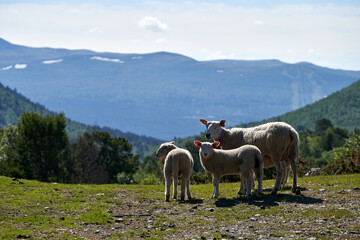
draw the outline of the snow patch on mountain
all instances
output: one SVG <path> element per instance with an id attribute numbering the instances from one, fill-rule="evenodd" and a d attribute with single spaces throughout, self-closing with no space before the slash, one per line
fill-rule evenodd
<path id="1" fill-rule="evenodd" d="M 94 60 L 105 61 L 119 63 L 123 63 L 125 62 L 119 59 L 112 59 L 104 57 L 96 56 L 94 56 L 89 59 Z"/>
<path id="2" fill-rule="evenodd" d="M 63 59 L 58 59 L 54 60 L 46 60 L 41 63 L 45 64 L 51 64 L 58 63 L 63 61 Z"/>
<path id="3" fill-rule="evenodd" d="M 27 64 L 15 64 L 15 67 L 13 68 L 18 69 L 23 69 L 27 68 Z"/>
<path id="4" fill-rule="evenodd" d="M 8 70 L 14 67 L 13 66 L 13 65 L 9 65 L 11 66 L 7 66 L 0 69 L 2 70 L 6 71 L 4 70 Z"/>

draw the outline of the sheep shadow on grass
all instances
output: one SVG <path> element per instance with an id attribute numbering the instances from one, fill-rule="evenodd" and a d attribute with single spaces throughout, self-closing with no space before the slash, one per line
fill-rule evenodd
<path id="1" fill-rule="evenodd" d="M 301 204 L 318 204 L 323 202 L 323 199 L 317 198 L 302 195 L 298 195 L 286 194 L 278 193 L 277 195 L 265 194 L 264 193 L 262 197 L 258 197 L 253 195 L 249 200 L 244 197 L 224 198 L 220 198 L 214 203 L 218 207 L 232 207 L 237 205 L 241 203 L 246 203 L 249 205 L 253 205 L 258 206 L 261 208 L 266 208 L 272 207 L 279 206 L 279 202 L 293 202 Z"/>
<path id="2" fill-rule="evenodd" d="M 192 199 L 182 200 L 177 200 L 179 204 L 185 203 L 188 204 L 201 204 L 205 201 L 202 199 L 190 198 Z"/>

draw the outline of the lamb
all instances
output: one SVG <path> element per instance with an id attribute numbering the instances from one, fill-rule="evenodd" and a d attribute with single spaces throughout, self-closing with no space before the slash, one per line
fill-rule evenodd
<path id="1" fill-rule="evenodd" d="M 200 122 L 206 126 L 206 139 L 213 139 L 220 142 L 222 149 L 233 149 L 246 144 L 252 144 L 258 147 L 262 154 L 265 168 L 275 167 L 277 172 L 276 179 L 272 194 L 276 194 L 281 188 L 281 184 L 286 183 L 289 171 L 289 164 L 293 172 L 293 181 L 292 192 L 300 195 L 300 191 L 297 188 L 297 170 L 296 161 L 298 158 L 298 148 L 299 138 L 298 134 L 294 128 L 288 124 L 283 122 L 272 122 L 249 128 L 240 128 L 224 129 L 226 120 L 216 121 L 208 121 L 204 119 L 200 119 Z"/>
<path id="2" fill-rule="evenodd" d="M 156 153 L 156 155 L 163 167 L 164 176 L 165 180 L 165 200 L 169 201 L 170 196 L 170 192 L 171 178 L 173 178 L 173 198 L 177 200 L 177 195 L 178 177 L 181 176 L 181 192 L 180 194 L 182 202 L 185 198 L 185 187 L 186 187 L 188 199 L 191 199 L 190 184 L 190 179 L 192 172 L 194 164 L 193 158 L 189 151 L 179 148 L 175 146 L 173 141 L 161 144 L 159 148 Z"/>
<path id="3" fill-rule="evenodd" d="M 245 197 L 249 198 L 251 194 L 252 183 L 251 179 L 253 170 L 255 172 L 258 182 L 258 195 L 260 196 L 262 193 L 263 165 L 263 159 L 260 151 L 255 145 L 245 145 L 235 149 L 229 150 L 216 149 L 220 144 L 220 142 L 204 142 L 194 141 L 195 146 L 200 147 L 199 154 L 201 163 L 204 169 L 212 174 L 213 192 L 210 198 L 217 198 L 219 195 L 219 186 L 221 175 L 237 174 L 241 173 L 243 177 L 242 184 L 245 183 Z M 240 186 L 238 194 L 244 194 Z"/>

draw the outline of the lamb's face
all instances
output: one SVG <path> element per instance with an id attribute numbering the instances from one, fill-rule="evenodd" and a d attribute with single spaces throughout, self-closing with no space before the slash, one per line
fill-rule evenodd
<path id="1" fill-rule="evenodd" d="M 210 158 L 213 154 L 214 151 L 213 150 L 212 143 L 208 142 L 203 142 L 200 148 L 199 155 L 200 153 L 201 158 L 206 159 Z"/>
<path id="2" fill-rule="evenodd" d="M 171 150 L 175 148 L 174 143 L 175 142 L 167 142 L 162 144 L 161 144 L 159 148 L 156 153 L 156 156 L 163 165 L 165 160 L 165 159 L 167 155 Z"/>
<path id="3" fill-rule="evenodd" d="M 222 127 L 225 127 L 225 120 L 217 121 L 207 121 L 203 119 L 200 119 L 200 122 L 206 126 L 206 134 L 205 132 L 206 139 L 210 139 L 219 140 L 221 136 L 222 132 Z"/>
<path id="4" fill-rule="evenodd" d="M 214 142 L 212 143 L 208 142 L 204 142 L 194 141 L 194 145 L 195 143 L 196 147 L 200 147 L 199 154 L 202 160 L 206 159 L 205 160 L 212 157 L 214 150 L 212 149 L 216 149 L 220 144 L 220 142 Z"/>

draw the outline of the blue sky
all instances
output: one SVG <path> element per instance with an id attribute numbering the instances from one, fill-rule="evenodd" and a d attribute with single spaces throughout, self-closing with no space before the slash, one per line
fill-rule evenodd
<path id="1" fill-rule="evenodd" d="M 86 49 L 124 53 L 144 53 L 160 51 L 176 52 L 200 60 L 225 59 L 277 59 L 291 63 L 306 61 L 322 66 L 341 69 L 360 70 L 360 1 L 307 1 L 250 1 L 240 0 L 218 1 L 214 0 L 202 1 L 121 1 L 107 0 L 103 1 L 67 0 L 60 1 L 0 0 L 0 37 L 17 44 L 39 47 L 54 47 L 74 49 Z"/>

